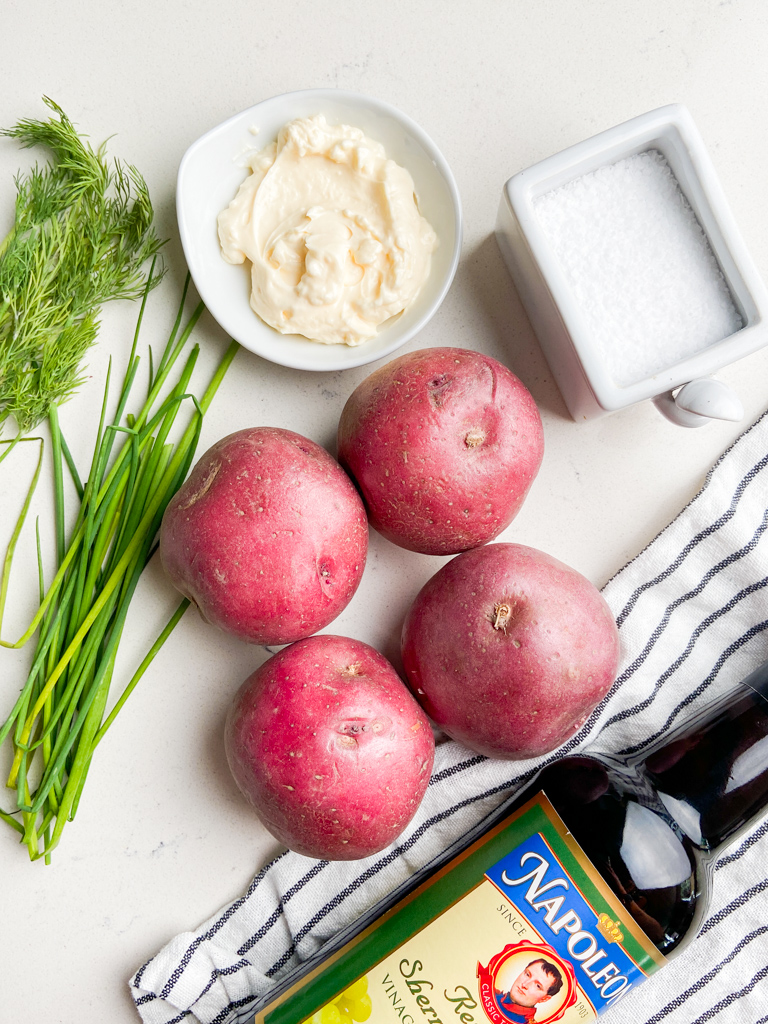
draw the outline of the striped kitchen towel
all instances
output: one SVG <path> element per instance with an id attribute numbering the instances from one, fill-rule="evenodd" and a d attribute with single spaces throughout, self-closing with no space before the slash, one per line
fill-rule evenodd
<path id="1" fill-rule="evenodd" d="M 364 861 L 327 863 L 285 852 L 257 874 L 246 892 L 199 928 L 176 937 L 138 970 L 129 983 L 135 1003 L 146 1024 L 232 1024 L 250 1021 L 257 1001 L 295 965 L 305 960 L 378 901 L 403 884 L 494 811 L 496 807 L 553 757 L 585 748 L 633 754 L 680 722 L 768 659 L 768 413 L 743 434 L 713 467 L 701 492 L 657 538 L 610 581 L 603 592 L 619 624 L 623 654 L 617 682 L 578 734 L 555 754 L 534 762 L 489 761 L 450 741 L 439 746 L 429 791 L 407 832 L 389 849 Z M 741 838 L 716 864 L 714 898 L 699 937 L 683 954 L 602 1017 L 607 1024 L 632 1020 L 642 1024 L 768 1024 L 768 822 Z"/>

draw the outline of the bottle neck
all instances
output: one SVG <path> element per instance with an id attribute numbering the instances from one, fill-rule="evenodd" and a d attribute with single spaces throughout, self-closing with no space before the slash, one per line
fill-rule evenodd
<path id="1" fill-rule="evenodd" d="M 768 806 L 768 667 L 766 663 L 727 695 L 708 707 L 659 745 L 646 752 L 636 766 L 649 779 L 669 813 L 699 849 L 718 854 L 731 845 L 762 816 Z"/>

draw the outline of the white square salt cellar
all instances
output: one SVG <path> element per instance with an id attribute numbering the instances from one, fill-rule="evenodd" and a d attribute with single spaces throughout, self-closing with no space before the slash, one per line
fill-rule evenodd
<path id="1" fill-rule="evenodd" d="M 710 374 L 768 343 L 768 295 L 737 228 L 700 135 L 686 107 L 674 104 L 646 113 L 573 146 L 511 177 L 504 186 L 496 232 L 500 248 L 568 409 L 575 420 L 589 419 L 650 398 L 670 420 L 684 426 L 699 426 L 711 419 L 739 420 L 744 414 L 738 397 Z"/>

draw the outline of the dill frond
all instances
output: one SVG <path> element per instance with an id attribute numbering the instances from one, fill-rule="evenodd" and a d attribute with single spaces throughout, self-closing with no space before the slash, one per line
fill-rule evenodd
<path id="1" fill-rule="evenodd" d="M 46 121 L 24 120 L 0 134 L 18 140 L 23 148 L 44 147 L 51 153 L 51 162 L 16 178 L 15 224 L 0 246 L 0 432 L 6 420 L 12 415 L 21 434 L 29 431 L 47 416 L 50 409 L 69 398 L 82 384 L 81 362 L 97 336 L 99 308 L 108 300 L 139 298 L 148 280 L 144 267 L 162 246 L 152 227 L 153 209 L 146 183 L 135 167 L 107 160 L 105 144 L 94 151 L 54 100 L 43 98 L 55 116 Z M 152 283 L 157 284 L 163 274 L 155 273 Z"/>

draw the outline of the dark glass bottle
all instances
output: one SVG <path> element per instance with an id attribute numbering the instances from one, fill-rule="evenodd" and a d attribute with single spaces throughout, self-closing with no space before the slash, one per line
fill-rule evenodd
<path id="1" fill-rule="evenodd" d="M 512 805 L 519 806 L 535 792 L 543 790 L 599 873 L 658 949 L 667 955 L 685 945 L 698 931 L 706 911 L 714 861 L 759 817 L 768 803 L 768 663 L 733 690 L 630 761 L 604 755 L 567 757 L 551 764 Z"/>
<path id="2" fill-rule="evenodd" d="M 560 758 L 538 773 L 530 784 L 422 870 L 336 936 L 287 977 L 257 1013 L 254 1024 L 308 1024 L 317 1010 L 333 1015 L 331 1004 L 363 986 L 389 1012 L 390 991 L 423 1000 L 425 985 L 436 1000 L 444 987 L 449 1013 L 459 1012 L 447 988 L 463 993 L 461 1006 L 479 1005 L 493 990 L 505 959 L 524 946 L 531 963 L 559 964 L 561 982 L 570 975 L 574 991 L 569 997 L 580 1020 L 591 1020 L 695 937 L 704 920 L 715 861 L 768 807 L 768 662 L 735 688 L 631 759 L 599 753 Z M 478 960 L 478 934 L 467 927 L 472 915 L 449 919 L 455 908 L 486 884 L 493 888 L 493 909 L 481 903 L 477 927 L 494 947 Z M 433 971 L 445 960 L 440 943 L 448 941 L 452 976 L 449 987 L 411 978 L 403 966 Z M 456 943 L 451 920 L 463 921 L 462 943 Z M 623 907 L 607 899 L 601 877 Z M 402 953 L 406 942 L 419 943 L 416 952 Z M 351 1019 L 365 1020 L 373 1005 L 370 1000 L 364 1014 Z M 432 925 L 445 930 L 429 937 Z"/>

